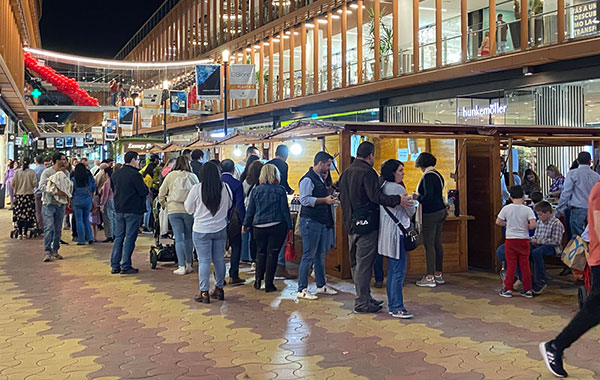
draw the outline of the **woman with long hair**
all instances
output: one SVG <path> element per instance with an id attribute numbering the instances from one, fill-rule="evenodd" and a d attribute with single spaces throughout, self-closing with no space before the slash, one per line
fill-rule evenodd
<path id="1" fill-rule="evenodd" d="M 187 213 L 193 214 L 194 218 L 192 236 L 198 259 L 199 283 L 199 294 L 194 298 L 197 302 L 210 303 L 210 297 L 223 300 L 224 296 L 225 264 L 224 257 L 227 235 L 226 231 L 228 212 L 233 204 L 231 192 L 227 184 L 222 183 L 220 170 L 215 164 L 208 162 L 201 167 L 201 174 L 202 182 L 193 186 L 184 203 L 184 207 Z M 211 261 L 214 265 L 216 281 L 215 291 L 209 296 L 209 289 L 210 267 Z"/>
<path id="2" fill-rule="evenodd" d="M 7 168 L 4 174 L 4 179 L 2 187 L 6 189 L 9 195 L 11 208 L 14 206 L 14 192 L 12 184 L 13 179 L 16 172 L 18 168 L 18 162 L 9 159 L 7 164 Z"/>
<path id="3" fill-rule="evenodd" d="M 255 155 L 250 155 L 252 156 L 248 157 L 246 165 L 244 170 L 240 176 L 239 181 L 243 183 L 246 179 L 247 178 L 249 169 L 251 164 L 256 161 L 260 161 L 260 160 L 259 156 Z"/>
<path id="4" fill-rule="evenodd" d="M 34 171 L 29 168 L 30 160 L 26 157 L 22 163 L 22 168 L 15 172 L 11 185 L 14 190 L 15 200 L 13 211 L 13 220 L 16 224 L 18 229 L 18 238 L 23 239 L 27 237 L 28 230 L 33 227 L 35 220 L 35 205 L 34 192 L 38 184 L 37 178 Z"/>
<path id="5" fill-rule="evenodd" d="M 73 171 L 72 181 L 74 183 L 71 203 L 77 226 L 77 245 L 85 245 L 86 243 L 93 244 L 93 235 L 90 220 L 90 213 L 92 209 L 92 198 L 96 190 L 96 184 L 91 174 L 87 169 L 84 164 L 78 162 Z"/>
<path id="6" fill-rule="evenodd" d="M 114 193 L 111 184 L 111 177 L 114 170 L 110 167 L 103 168 L 103 185 L 99 192 L 100 194 L 100 209 L 104 218 L 105 223 L 104 226 L 104 230 L 106 239 L 101 242 L 114 242 L 116 223 L 116 216 L 114 202 Z"/>
<path id="7" fill-rule="evenodd" d="M 549 190 L 548 196 L 554 198 L 559 198 L 561 194 L 564 187 L 564 183 L 565 177 L 561 173 L 559 168 L 556 165 L 552 164 L 547 167 L 546 172 L 548 176 L 552 181 Z"/>
<path id="8" fill-rule="evenodd" d="M 277 265 L 278 256 L 287 234 L 293 227 L 289 209 L 286 190 L 280 184 L 280 172 L 273 164 L 265 164 L 261 170 L 259 180 L 260 185 L 252 190 L 243 226 L 244 232 L 253 227 L 253 236 L 257 246 L 257 261 L 254 288 L 259 290 L 264 276 L 265 282 L 265 292 L 272 292 L 277 290 L 273 282 Z"/>
<path id="9" fill-rule="evenodd" d="M 522 180 L 522 187 L 524 192 L 527 196 L 531 196 L 532 193 L 541 191 L 540 180 L 537 174 L 531 169 L 529 168 L 524 171 L 524 174 Z"/>
<path id="10" fill-rule="evenodd" d="M 244 204 L 246 209 L 249 205 L 250 195 L 252 191 L 259 183 L 259 178 L 261 170 L 264 165 L 259 159 L 257 159 L 250 161 L 253 157 L 259 157 L 254 155 L 248 158 L 249 163 L 243 173 L 247 173 L 245 179 L 242 183 L 243 187 L 245 200 Z M 256 268 L 256 263 L 257 250 L 256 243 L 252 237 L 251 229 L 242 233 L 242 246 L 241 261 L 252 262 L 250 273 L 254 273 Z"/>
<path id="11" fill-rule="evenodd" d="M 167 213 L 169 222 L 172 226 L 178 263 L 178 268 L 172 272 L 178 275 L 184 275 L 192 272 L 193 254 L 192 227 L 194 221 L 194 217 L 186 211 L 184 203 L 192 187 L 199 183 L 197 176 L 192 172 L 190 164 L 188 160 L 185 156 L 179 156 L 172 171 L 166 176 L 159 190 L 158 201 Z"/>

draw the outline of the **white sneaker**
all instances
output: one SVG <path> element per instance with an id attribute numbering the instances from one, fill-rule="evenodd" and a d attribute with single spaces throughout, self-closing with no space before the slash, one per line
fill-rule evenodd
<path id="1" fill-rule="evenodd" d="M 318 296 L 309 292 L 308 289 L 303 289 L 302 291 L 297 293 L 297 298 L 299 299 L 314 300 L 318 299 Z"/>
<path id="2" fill-rule="evenodd" d="M 326 285 L 320 288 L 317 288 L 317 293 L 320 294 L 334 295 L 338 294 L 338 292 L 332 288 Z"/>
<path id="3" fill-rule="evenodd" d="M 254 261 L 251 265 L 250 269 L 248 273 L 254 273 L 256 270 L 256 264 Z"/>
<path id="4" fill-rule="evenodd" d="M 314 278 L 312 279 L 317 278 L 315 276 L 315 272 L 313 269 L 310 274 L 310 277 Z"/>
<path id="5" fill-rule="evenodd" d="M 174 270 L 173 273 L 179 275 L 185 275 L 186 273 L 186 267 L 184 266 L 179 266 L 178 269 Z"/>
<path id="6" fill-rule="evenodd" d="M 191 263 L 186 263 L 185 266 L 185 273 L 188 274 L 193 272 L 193 268 Z"/>
<path id="7" fill-rule="evenodd" d="M 432 277 L 430 277 L 424 276 L 422 279 L 416 282 L 416 285 L 420 287 L 436 287 L 436 282 L 434 278 Z"/>

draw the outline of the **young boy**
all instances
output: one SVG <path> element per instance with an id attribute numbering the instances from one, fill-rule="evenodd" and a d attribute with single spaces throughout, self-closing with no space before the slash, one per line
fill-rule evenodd
<path id="1" fill-rule="evenodd" d="M 534 294 L 541 294 L 546 287 L 546 281 L 547 281 L 544 262 L 544 256 L 553 256 L 560 253 L 562 249 L 562 238 L 565 230 L 563 225 L 553 214 L 553 209 L 550 203 L 543 201 L 535 205 L 535 210 L 539 216 L 535 233 L 530 242 L 534 269 L 532 289 Z"/>
<path id="2" fill-rule="evenodd" d="M 531 288 L 531 275 L 529 263 L 530 244 L 529 241 L 529 230 L 536 229 L 536 218 L 533 210 L 529 207 L 524 205 L 524 193 L 521 186 L 512 186 L 509 190 L 509 192 L 512 203 L 503 207 L 497 217 L 496 224 L 502 227 L 506 226 L 505 252 L 507 267 L 506 279 L 504 282 L 504 289 L 500 292 L 500 296 L 507 297 L 512 297 L 513 285 L 517 263 L 521 270 L 523 282 L 523 290 L 519 293 L 526 298 L 532 298 L 533 294 Z"/>

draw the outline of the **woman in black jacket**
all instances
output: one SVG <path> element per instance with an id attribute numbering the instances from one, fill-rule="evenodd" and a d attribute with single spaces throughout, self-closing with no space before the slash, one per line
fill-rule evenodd
<path id="1" fill-rule="evenodd" d="M 437 162 L 436 158 L 432 154 L 424 152 L 420 154 L 414 165 L 424 173 L 418 185 L 417 190 L 418 196 L 415 198 L 420 202 L 422 209 L 422 229 L 424 246 L 425 246 L 427 266 L 427 275 L 416 283 L 417 286 L 426 287 L 434 287 L 438 284 L 444 284 L 445 282 L 442 276 L 443 260 L 443 248 L 441 242 L 441 237 L 443 224 L 447 216 L 447 211 L 443 196 L 444 180 L 441 174 L 434 169 Z"/>

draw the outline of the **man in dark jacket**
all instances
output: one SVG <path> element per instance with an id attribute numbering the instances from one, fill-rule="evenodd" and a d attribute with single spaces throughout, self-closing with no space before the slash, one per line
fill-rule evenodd
<path id="1" fill-rule="evenodd" d="M 190 165 L 194 174 L 196 175 L 199 181 L 200 181 L 200 171 L 202 167 L 202 160 L 204 156 L 204 155 L 203 151 L 199 149 L 196 149 L 192 151 L 191 156 L 191 160 Z"/>
<path id="2" fill-rule="evenodd" d="M 351 270 L 356 292 L 355 306 L 354 311 L 358 313 L 375 313 L 381 310 L 381 302 L 373 299 L 370 293 L 370 284 L 374 262 L 377 254 L 378 240 L 379 205 L 394 207 L 402 202 L 406 206 L 411 205 L 413 201 L 409 196 L 403 197 L 396 195 L 385 195 L 380 187 L 377 172 L 373 169 L 375 148 L 371 142 L 363 142 L 358 147 L 356 160 L 341 175 L 339 182 L 343 224 L 348 234 L 349 241 Z M 356 224 L 362 222 L 368 221 L 370 226 L 369 231 L 357 231 Z"/>
<path id="3" fill-rule="evenodd" d="M 228 185 L 232 193 L 233 200 L 233 204 L 240 218 L 238 225 L 233 225 L 238 222 L 232 219 L 232 223 L 227 228 L 229 244 L 231 249 L 230 269 L 229 274 L 230 278 L 229 285 L 240 285 L 246 282 L 239 277 L 239 266 L 241 254 L 241 226 L 245 218 L 244 195 L 242 183 L 238 180 L 234 178 L 235 164 L 233 160 L 226 159 L 221 162 L 222 170 L 222 181 Z"/>
<path id="4" fill-rule="evenodd" d="M 146 212 L 146 201 L 149 191 L 143 180 L 138 168 L 139 164 L 138 153 L 129 150 L 124 156 L 125 163 L 122 168 L 114 172 L 111 178 L 111 184 L 114 194 L 114 202 L 116 215 L 115 222 L 115 239 L 112 252 L 111 259 L 112 274 L 135 274 L 139 270 L 131 266 L 131 258 L 134 248 L 143 214 Z"/>

